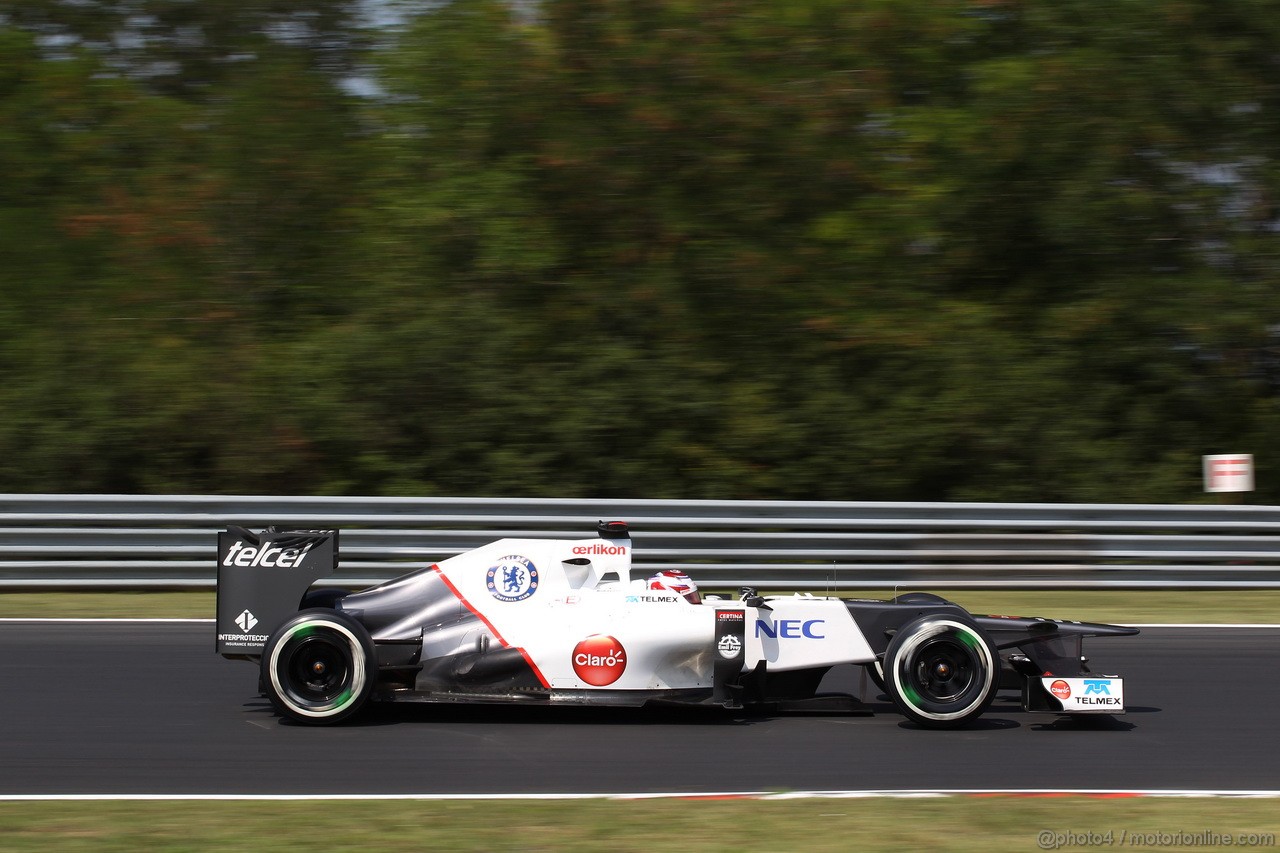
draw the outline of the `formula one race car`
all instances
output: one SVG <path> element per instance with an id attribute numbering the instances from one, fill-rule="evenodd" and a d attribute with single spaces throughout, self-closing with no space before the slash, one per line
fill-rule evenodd
<path id="1" fill-rule="evenodd" d="M 986 710 L 999 689 L 1019 689 L 1026 710 L 1069 714 L 1124 713 L 1123 680 L 1089 673 L 1081 653 L 1082 637 L 1137 634 L 1134 628 L 1033 618 L 977 616 L 934 594 L 908 593 L 889 600 L 843 599 L 808 595 L 764 596 L 745 588 L 737 600 L 701 596 L 690 577 L 675 570 L 633 579 L 631 535 L 623 522 L 600 522 L 597 537 L 578 540 L 502 539 L 360 592 L 308 588 L 337 567 L 338 530 L 227 530 L 218 541 L 217 652 L 260 664 L 262 690 L 284 717 L 307 724 L 332 724 L 352 716 L 369 701 L 486 702 L 638 706 L 653 702 L 701 705 L 833 708 L 833 697 L 817 694 L 821 680 L 835 664 L 859 664 L 907 718 L 926 728 L 951 728 L 970 722 Z"/>

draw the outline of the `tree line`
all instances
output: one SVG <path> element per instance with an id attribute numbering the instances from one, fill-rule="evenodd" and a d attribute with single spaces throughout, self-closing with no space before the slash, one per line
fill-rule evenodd
<path id="1" fill-rule="evenodd" d="M 1171 3 L 761 0 L 388 3 L 254 0 L 16 0 L 0 12 L 0 492 L 44 492 L 606 496 L 655 498 L 1181 502 L 1201 500 L 1201 454 L 1255 453 L 1260 501 L 1276 502 L 1280 435 L 1280 11 L 1272 1 L 1186 0 Z"/>

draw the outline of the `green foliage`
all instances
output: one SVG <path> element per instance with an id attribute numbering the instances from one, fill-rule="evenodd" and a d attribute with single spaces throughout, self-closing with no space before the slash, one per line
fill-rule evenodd
<path id="1" fill-rule="evenodd" d="M 360 23 L 356 5 L 331 1 L 301 15 L 288 4 L 100 4 L 95 17 L 76 4 L 23 0 L 0 23 L 0 490 L 561 495 L 724 498 L 1198 501 L 1200 454 L 1251 451 L 1259 459 L 1259 501 L 1280 499 L 1277 335 L 1280 31 L 1269 2 L 1098 3 L 830 2 L 563 0 L 402 5 L 403 19 Z"/>

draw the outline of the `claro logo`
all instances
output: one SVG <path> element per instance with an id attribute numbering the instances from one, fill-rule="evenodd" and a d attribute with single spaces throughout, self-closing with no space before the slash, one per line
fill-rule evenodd
<path id="1" fill-rule="evenodd" d="M 772 625 L 758 618 L 755 625 L 755 637 L 794 639 L 822 639 L 826 637 L 823 632 L 824 620 L 778 620 Z"/>
<path id="2" fill-rule="evenodd" d="M 247 546 L 242 542 L 238 541 L 233 543 L 222 563 L 225 566 L 255 567 L 260 566 L 267 567 L 292 568 L 300 566 L 307 554 L 312 549 L 314 542 L 302 548 L 283 548 L 267 545 L 257 548 Z"/>
<path id="3" fill-rule="evenodd" d="M 572 662 L 575 673 L 583 682 L 595 686 L 604 686 L 616 682 L 624 672 L 626 665 L 626 653 L 621 643 L 611 636 L 595 635 L 585 639 L 577 644 L 572 653 Z"/>
<path id="4" fill-rule="evenodd" d="M 622 555 L 626 553 L 626 547 L 619 545 L 609 545 L 602 542 L 598 542 L 585 546 L 575 546 L 572 550 L 575 555 Z"/>

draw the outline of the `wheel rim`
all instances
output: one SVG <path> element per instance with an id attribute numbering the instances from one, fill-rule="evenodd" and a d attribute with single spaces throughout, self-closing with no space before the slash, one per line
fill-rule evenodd
<path id="1" fill-rule="evenodd" d="M 330 624 L 302 623 L 294 628 L 284 641 L 277 646 L 272 656 L 270 671 L 273 685 L 282 701 L 299 714 L 311 717 L 325 717 L 340 713 L 349 706 L 364 686 L 365 678 L 361 664 L 363 653 L 356 638 L 343 626 Z"/>
<path id="2" fill-rule="evenodd" d="M 975 683 L 980 665 L 973 648 L 953 636 L 941 636 L 931 640 L 920 648 L 914 665 L 910 668 L 908 681 L 904 686 L 915 694 L 915 699 L 933 703 L 952 703 L 960 699 Z"/>
<path id="3" fill-rule="evenodd" d="M 901 700 L 920 717 L 937 722 L 953 722 L 963 718 L 982 706 L 993 692 L 995 665 L 992 649 L 968 626 L 947 619 L 928 627 L 911 638 L 897 656 L 892 675 Z"/>
<path id="4" fill-rule="evenodd" d="M 324 633 L 320 633 L 296 639 L 293 643 L 294 648 L 285 650 L 288 662 L 285 686 L 290 697 L 301 704 L 318 707 L 340 702 L 351 693 L 350 685 L 352 666 L 351 655 L 347 646 Z"/>

